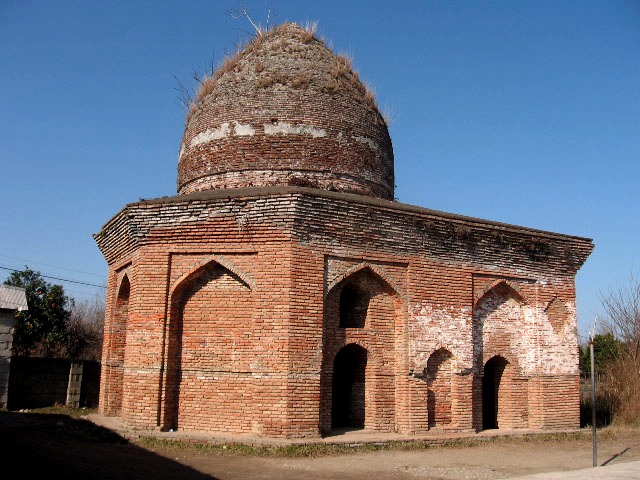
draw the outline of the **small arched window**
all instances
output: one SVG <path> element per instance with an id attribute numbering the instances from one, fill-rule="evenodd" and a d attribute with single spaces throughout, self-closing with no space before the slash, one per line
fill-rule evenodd
<path id="1" fill-rule="evenodd" d="M 340 296 L 340 328 L 364 328 L 370 299 L 369 293 L 364 289 L 358 285 L 353 283 L 348 283 L 342 289 Z"/>

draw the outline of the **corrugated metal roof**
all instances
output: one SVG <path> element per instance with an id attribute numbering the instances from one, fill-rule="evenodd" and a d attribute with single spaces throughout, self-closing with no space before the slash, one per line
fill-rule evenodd
<path id="1" fill-rule="evenodd" d="M 28 309 L 25 291 L 25 288 L 4 285 L 0 285 L 0 309 L 5 309 L 23 311 Z"/>

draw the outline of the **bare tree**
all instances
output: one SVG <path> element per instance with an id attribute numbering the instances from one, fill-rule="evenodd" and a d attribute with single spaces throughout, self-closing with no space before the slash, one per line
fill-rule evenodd
<path id="1" fill-rule="evenodd" d="M 601 330 L 605 333 L 612 333 L 621 343 L 617 357 L 607 365 L 607 375 L 606 392 L 613 400 L 612 408 L 614 415 L 614 420 L 623 423 L 638 423 L 640 419 L 640 282 L 636 274 L 631 273 L 628 281 L 623 287 L 612 289 L 607 293 L 601 295 L 602 306 L 604 311 Z"/>
<path id="2" fill-rule="evenodd" d="M 68 356 L 75 359 L 92 360 L 100 360 L 101 356 L 105 311 L 104 298 L 97 296 L 91 299 L 72 302 L 71 313 L 67 326 L 68 338 L 66 347 Z"/>
<path id="3" fill-rule="evenodd" d="M 602 295 L 602 303 L 605 314 L 603 325 L 608 333 L 613 333 L 618 339 L 624 343 L 627 348 L 625 353 L 631 357 L 634 361 L 640 360 L 640 282 L 635 274 L 631 273 L 628 281 L 626 285 L 617 289 L 612 289 L 606 294 Z"/>

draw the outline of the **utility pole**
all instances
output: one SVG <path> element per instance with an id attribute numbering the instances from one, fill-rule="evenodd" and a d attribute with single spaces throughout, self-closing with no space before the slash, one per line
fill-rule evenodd
<path id="1" fill-rule="evenodd" d="M 595 321 L 594 323 L 594 328 L 590 336 L 590 356 L 591 378 L 591 394 L 592 416 L 592 431 L 593 453 L 593 467 L 598 467 L 597 458 L 597 440 L 596 417 L 596 397 L 595 378 L 594 343 Z"/>

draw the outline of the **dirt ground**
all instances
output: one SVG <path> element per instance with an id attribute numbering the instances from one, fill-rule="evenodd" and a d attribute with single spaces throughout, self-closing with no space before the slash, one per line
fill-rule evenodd
<path id="1" fill-rule="evenodd" d="M 592 441 L 588 434 L 544 441 L 535 439 L 501 439 L 470 446 L 442 446 L 416 450 L 393 450 L 340 454 L 312 457 L 295 457 L 244 455 L 219 449 L 128 441 L 117 434 L 84 419 L 58 414 L 0 412 L 0 455 L 4 472 L 13 471 L 28 478 L 67 479 L 223 479 L 255 480 L 260 479 L 401 479 L 477 479 L 482 480 L 499 479 L 531 474 L 592 467 Z M 598 460 L 600 465 L 640 460 L 640 429 L 605 429 L 598 433 Z"/>

